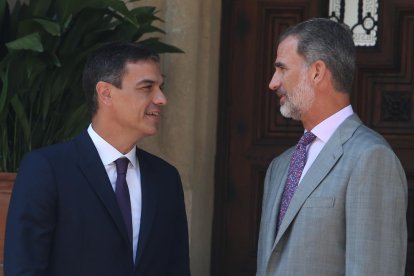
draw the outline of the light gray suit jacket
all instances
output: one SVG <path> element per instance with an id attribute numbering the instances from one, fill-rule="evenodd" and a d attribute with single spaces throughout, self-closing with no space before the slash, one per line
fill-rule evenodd
<path id="1" fill-rule="evenodd" d="M 276 237 L 275 232 L 276 220 L 283 190 L 287 176 L 289 162 L 295 148 L 288 150 L 273 160 L 268 169 L 265 181 L 258 249 L 257 276 L 278 275 L 337 276 L 341 275 L 388 276 L 404 275 L 407 240 L 406 212 L 407 206 L 407 187 L 406 176 L 398 159 L 387 143 L 380 135 L 363 125 L 356 115 L 352 115 L 341 124 L 324 147 L 301 181 L 292 199 Z"/>

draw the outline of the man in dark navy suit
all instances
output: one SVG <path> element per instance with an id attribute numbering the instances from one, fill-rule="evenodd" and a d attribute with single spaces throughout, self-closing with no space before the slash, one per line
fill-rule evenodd
<path id="1" fill-rule="evenodd" d="M 5 248 L 5 276 L 24 275 L 92 276 L 155 275 L 190 275 L 187 222 L 180 176 L 175 168 L 163 160 L 136 147 L 136 143 L 144 137 L 157 133 L 162 108 L 167 102 L 163 92 L 163 79 L 157 54 L 145 46 L 131 43 L 110 43 L 90 54 L 83 73 L 83 84 L 92 119 L 89 127 L 73 140 L 30 152 L 22 161 L 12 194 L 7 221 Z M 119 172 L 117 160 L 123 160 L 126 172 Z M 117 196 L 122 186 L 122 200 Z"/>

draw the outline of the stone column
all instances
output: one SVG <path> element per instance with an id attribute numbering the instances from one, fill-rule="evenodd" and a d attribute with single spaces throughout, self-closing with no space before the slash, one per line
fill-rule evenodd
<path id="1" fill-rule="evenodd" d="M 192 274 L 198 276 L 209 275 L 212 228 L 214 185 L 214 170 L 216 147 L 216 130 L 217 126 L 219 51 L 221 0 L 147 0 L 137 2 L 136 5 L 146 5 L 157 6 L 160 10 L 158 15 L 166 21 L 160 25 L 167 33 L 162 40 L 183 49 L 184 54 L 162 54 L 162 72 L 166 75 L 165 84 L 165 93 L 169 102 L 163 111 L 162 124 L 160 131 L 156 136 L 145 139 L 139 146 L 151 152 L 162 157 L 177 167 L 181 174 L 185 194 L 190 236 L 190 253 Z"/>

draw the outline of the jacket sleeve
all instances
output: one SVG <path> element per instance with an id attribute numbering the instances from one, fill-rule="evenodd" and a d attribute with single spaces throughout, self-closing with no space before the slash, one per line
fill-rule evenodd
<path id="1" fill-rule="evenodd" d="M 405 174 L 399 161 L 390 148 L 382 145 L 378 145 L 366 150 L 356 164 L 350 178 L 347 192 L 346 205 L 346 275 L 397 275 L 404 275 L 406 257 L 407 235 L 406 215 L 407 205 L 407 184 Z"/>
<path id="2" fill-rule="evenodd" d="M 8 212 L 6 227 L 4 258 L 4 268 L 5 276 L 24 275 L 47 275 L 48 267 L 56 221 L 56 191 L 51 166 L 43 156 L 38 152 L 33 152 L 25 156 L 22 162 L 13 189 Z"/>
<path id="3" fill-rule="evenodd" d="M 189 256 L 189 246 L 188 227 L 185 206 L 184 195 L 181 180 L 177 171 L 176 173 L 177 193 L 176 195 L 178 204 L 176 210 L 176 216 L 175 233 L 173 234 L 176 239 L 174 239 L 175 244 L 172 246 L 173 250 L 171 253 L 169 275 L 178 275 L 187 276 L 191 275 L 190 271 Z"/>

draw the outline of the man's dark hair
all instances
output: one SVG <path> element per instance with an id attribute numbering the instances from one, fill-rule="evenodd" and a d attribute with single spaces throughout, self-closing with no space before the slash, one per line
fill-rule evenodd
<path id="1" fill-rule="evenodd" d="M 122 88 L 122 79 L 125 72 L 125 67 L 128 62 L 135 63 L 141 61 L 151 61 L 157 63 L 160 61 L 159 56 L 155 51 L 141 44 L 134 43 L 113 42 L 104 45 L 90 54 L 86 62 L 83 72 L 83 87 L 85 94 L 89 112 L 92 117 L 95 114 L 98 108 L 98 104 L 96 90 L 96 84 L 100 81 L 108 82 L 118 88 Z"/>
<path id="2" fill-rule="evenodd" d="M 351 93 L 353 82 L 355 66 L 355 47 L 350 29 L 346 25 L 338 23 L 332 20 L 324 18 L 315 18 L 300 23 L 287 29 L 281 36 L 279 41 L 281 42 L 289 36 L 295 36 L 298 40 L 297 53 L 304 57 L 308 66 L 318 60 L 323 61 L 332 74 L 333 80 L 333 85 L 336 90 L 347 93 Z"/>

